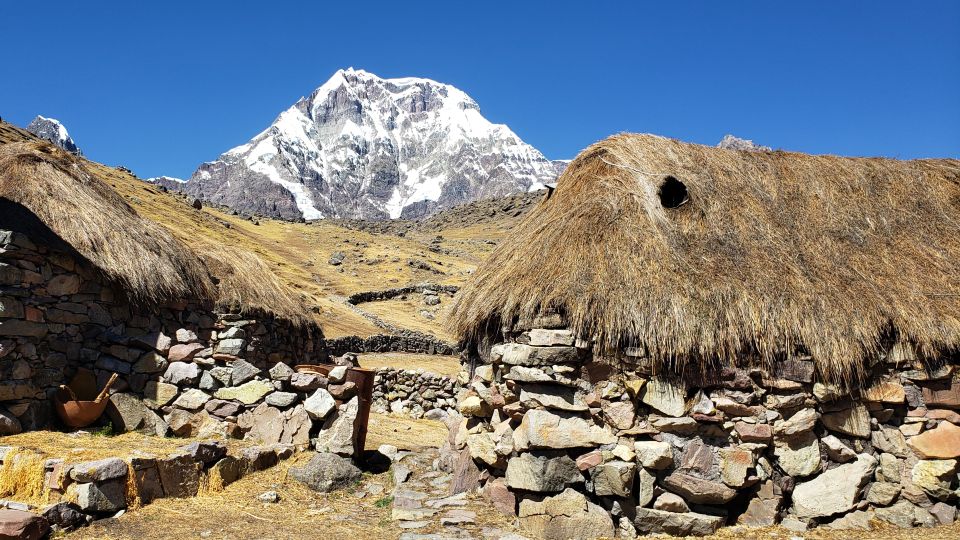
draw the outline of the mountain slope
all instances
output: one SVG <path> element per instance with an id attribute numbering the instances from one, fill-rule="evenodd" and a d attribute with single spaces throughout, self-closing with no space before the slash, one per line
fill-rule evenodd
<path id="1" fill-rule="evenodd" d="M 56 119 L 48 118 L 38 115 L 26 126 L 26 130 L 40 138 L 48 141 L 71 153 L 79 156 L 83 154 L 70 136 L 64 125 Z"/>
<path id="2" fill-rule="evenodd" d="M 287 219 L 331 217 L 373 219 L 421 217 L 469 201 L 536 189 L 556 178 L 557 166 L 503 125 L 492 124 L 481 115 L 477 103 L 456 87 L 421 78 L 383 79 L 362 70 L 339 70 L 329 81 L 279 115 L 274 123 L 247 143 L 227 151 L 215 161 L 202 164 L 184 185 L 166 184 L 206 200 L 245 212 Z"/>

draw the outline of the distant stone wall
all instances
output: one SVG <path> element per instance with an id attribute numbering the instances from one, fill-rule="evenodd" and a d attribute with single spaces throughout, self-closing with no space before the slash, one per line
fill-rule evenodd
<path id="1" fill-rule="evenodd" d="M 119 373 L 106 414 L 117 431 L 141 430 L 161 435 L 242 437 L 267 443 L 314 444 L 319 447 L 338 446 L 337 453 L 352 454 L 349 444 L 357 408 L 356 385 L 345 380 L 345 367 L 328 377 L 294 373 L 293 364 L 325 362 L 328 356 L 323 337 L 315 326 L 302 327 L 266 316 L 254 318 L 233 313 L 216 313 L 207 306 L 187 302 L 144 308 L 135 307 L 84 260 L 35 243 L 21 233 L 0 230 L 0 435 L 60 425 L 50 402 L 59 385 L 69 383 L 81 368 L 93 372 L 100 388 L 112 373 Z"/>
<path id="2" fill-rule="evenodd" d="M 415 418 L 430 417 L 440 418 L 456 410 L 456 397 L 459 387 L 455 379 L 419 370 L 381 368 L 377 370 L 373 398 L 373 407 L 376 412 L 407 415 Z"/>
<path id="3" fill-rule="evenodd" d="M 330 355 L 337 356 L 352 352 L 359 353 L 402 352 L 425 354 L 450 355 L 457 354 L 458 350 L 456 346 L 429 335 L 417 332 L 408 331 L 396 334 L 378 334 L 364 338 L 356 336 L 349 336 L 327 340 L 326 345 Z"/>
<path id="4" fill-rule="evenodd" d="M 433 296 L 437 296 L 441 293 L 452 295 L 459 291 L 459 287 L 454 285 L 441 285 L 429 283 L 416 284 L 418 285 L 374 291 L 366 291 L 353 294 L 346 300 L 351 304 L 355 305 L 360 303 L 386 300 L 415 293 L 422 293 L 425 297 Z"/>
<path id="5" fill-rule="evenodd" d="M 766 526 L 779 523 L 795 531 L 817 526 L 861 529 L 874 519 L 905 527 L 947 524 L 957 519 L 960 445 L 960 379 L 952 363 L 928 371 L 915 363 L 909 348 L 897 345 L 885 359 L 877 359 L 868 390 L 852 396 L 816 380 L 814 361 L 797 356 L 780 362 L 771 370 L 728 368 L 673 381 L 653 376 L 643 359 L 625 355 L 610 362 L 595 362 L 589 346 L 566 330 L 535 329 L 507 335 L 507 340 L 465 363 L 474 367 L 472 381 L 457 403 L 464 419 L 453 418 L 443 466 L 454 472 L 454 483 L 463 490 L 478 486 L 505 513 L 519 516 L 520 525 L 533 537 L 552 539 L 610 537 L 634 538 L 638 534 L 657 533 L 706 535 L 725 525 Z"/>

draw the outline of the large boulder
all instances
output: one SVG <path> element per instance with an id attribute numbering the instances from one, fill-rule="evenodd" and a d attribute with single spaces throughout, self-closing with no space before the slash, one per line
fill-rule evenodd
<path id="1" fill-rule="evenodd" d="M 538 502 L 530 499 L 522 500 L 519 506 L 519 521 L 521 529 L 532 537 L 547 540 L 585 540 L 599 538 L 612 538 L 614 534 L 614 526 L 611 516 L 601 507 L 588 501 L 584 495 L 568 487 L 561 493 Z"/>
<path id="2" fill-rule="evenodd" d="M 292 467 L 289 473 L 291 477 L 316 491 L 325 493 L 349 487 L 357 483 L 361 477 L 361 471 L 350 460 L 332 453 L 324 452 L 317 452 L 308 463 L 301 467 Z"/>
<path id="3" fill-rule="evenodd" d="M 595 425 L 584 419 L 577 416 L 565 415 L 561 416 L 545 410 L 529 410 L 525 414 L 520 424 L 514 433 L 514 446 L 519 452 L 528 448 L 556 449 L 590 447 L 613 443 L 617 442 L 617 437 L 607 430 Z"/>
<path id="4" fill-rule="evenodd" d="M 859 454 L 856 461 L 835 468 L 821 474 L 810 481 L 798 484 L 793 493 L 793 508 L 799 519 L 807 519 L 825 517 L 849 511 L 857 504 L 860 490 L 873 473 L 878 461 L 869 454 Z"/>

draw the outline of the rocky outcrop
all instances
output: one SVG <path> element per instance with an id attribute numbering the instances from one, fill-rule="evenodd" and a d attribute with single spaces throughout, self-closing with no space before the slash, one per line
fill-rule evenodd
<path id="1" fill-rule="evenodd" d="M 898 357 L 875 363 L 872 384 L 852 394 L 817 381 L 814 363 L 809 357 L 793 356 L 764 369 L 717 368 L 677 378 L 651 372 L 640 351 L 631 349 L 595 362 L 591 343 L 561 328 L 563 321 L 551 321 L 549 329 L 519 325 L 482 354 L 463 355 L 465 386 L 458 399 L 459 416 L 448 419 L 451 430 L 446 452 L 453 456 L 471 455 L 484 492 L 500 493 L 499 502 L 514 500 L 512 511 L 527 530 L 541 538 L 585 537 L 584 526 L 607 532 L 609 522 L 618 535 L 632 538 L 635 534 L 709 535 L 724 525 L 810 527 L 822 525 L 834 528 L 867 527 L 874 518 L 905 527 L 953 522 L 956 514 L 958 481 L 957 407 L 950 394 L 957 380 L 953 364 L 933 369 L 903 365 Z"/>

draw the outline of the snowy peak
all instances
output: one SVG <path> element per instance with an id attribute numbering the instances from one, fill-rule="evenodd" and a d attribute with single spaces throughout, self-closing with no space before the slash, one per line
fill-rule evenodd
<path id="1" fill-rule="evenodd" d="M 290 219 L 336 217 L 375 219 L 421 217 L 463 202 L 535 189 L 556 178 L 556 166 L 505 126 L 489 122 L 481 113 L 478 104 L 464 92 L 452 86 L 423 78 L 384 79 L 365 71 L 352 69 L 338 70 L 328 81 L 281 113 L 271 125 L 248 142 L 224 153 L 218 160 L 201 165 L 184 186 L 185 192 L 241 210 Z"/>
<path id="2" fill-rule="evenodd" d="M 727 133 L 717 145 L 718 148 L 726 149 L 752 151 L 772 151 L 771 147 L 756 144 L 751 140 L 743 139 Z"/>
<path id="3" fill-rule="evenodd" d="M 26 130 L 39 137 L 48 141 L 73 154 L 80 156 L 82 153 L 75 143 L 62 123 L 57 120 L 52 118 L 48 118 L 38 115 L 26 126 Z"/>

